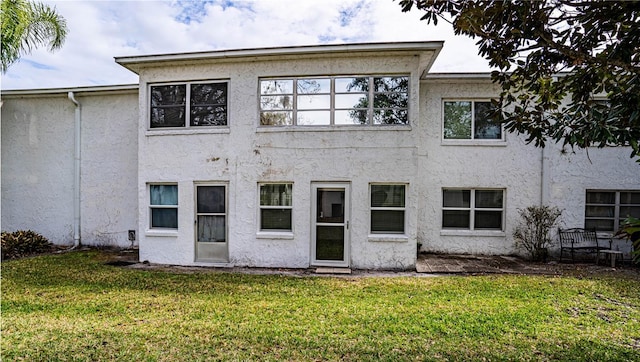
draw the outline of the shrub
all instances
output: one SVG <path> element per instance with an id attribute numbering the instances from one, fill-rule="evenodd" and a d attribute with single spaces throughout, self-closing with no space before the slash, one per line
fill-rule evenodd
<path id="1" fill-rule="evenodd" d="M 629 239 L 632 243 L 633 250 L 632 255 L 633 260 L 636 264 L 640 264 L 640 219 L 629 216 L 628 218 L 624 220 L 620 231 L 615 235 L 623 236 Z"/>
<path id="2" fill-rule="evenodd" d="M 30 254 L 43 252 L 49 250 L 51 244 L 45 237 L 40 234 L 30 230 L 20 230 L 13 232 L 1 232 L 1 246 L 2 258 L 3 260 L 16 258 Z"/>
<path id="3" fill-rule="evenodd" d="M 557 225 L 558 220 L 562 213 L 557 207 L 541 206 L 531 206 L 524 209 L 520 209 L 519 212 L 521 219 L 513 234 L 517 248 L 526 250 L 530 255 L 532 259 L 537 260 L 545 259 L 548 247 L 553 245 L 553 241 L 549 236 L 549 231 Z"/>

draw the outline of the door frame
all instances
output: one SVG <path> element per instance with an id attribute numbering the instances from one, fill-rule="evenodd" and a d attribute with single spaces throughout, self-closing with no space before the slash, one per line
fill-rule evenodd
<path id="1" fill-rule="evenodd" d="M 229 263 L 229 183 L 222 181 L 218 182 L 212 181 L 202 181 L 200 182 L 194 182 L 194 194 L 193 198 L 194 202 L 193 212 L 194 220 L 194 262 L 211 263 Z M 198 242 L 198 187 L 206 187 L 208 186 L 220 186 L 224 187 L 225 208 L 224 212 L 225 218 L 225 243 L 215 242 Z M 199 255 L 199 250 L 207 250 L 215 256 L 209 258 L 201 257 Z"/>
<path id="2" fill-rule="evenodd" d="M 351 204 L 350 200 L 351 196 L 350 188 L 351 182 L 311 182 L 311 212 L 310 233 L 311 237 L 310 244 L 310 266 L 345 267 L 350 267 L 350 218 L 351 212 L 350 208 Z M 317 193 L 319 189 L 333 189 L 344 190 L 345 195 L 344 200 L 344 222 L 342 224 L 344 228 L 344 249 L 343 260 L 318 260 L 316 256 L 316 232 L 317 220 L 316 216 L 317 210 Z"/>

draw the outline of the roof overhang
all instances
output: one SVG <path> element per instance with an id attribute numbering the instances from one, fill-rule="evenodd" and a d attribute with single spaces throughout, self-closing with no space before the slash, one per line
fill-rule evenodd
<path id="1" fill-rule="evenodd" d="M 2 90 L 1 95 L 4 97 L 12 97 L 16 98 L 20 97 L 43 96 L 62 96 L 66 97 L 69 92 L 72 92 L 78 95 L 87 94 L 96 95 L 104 93 L 114 94 L 115 93 L 136 93 L 139 89 L 139 84 L 131 84 L 129 85 L 116 85 L 100 86 L 80 87 L 58 88 L 29 89 L 11 90 Z"/>
<path id="2" fill-rule="evenodd" d="M 308 58 L 333 56 L 345 54 L 353 55 L 371 53 L 382 54 L 399 53 L 413 53 L 418 54 L 429 52 L 433 54 L 428 62 L 423 65 L 422 77 L 424 77 L 442 49 L 444 41 L 428 41 L 426 42 L 398 42 L 376 43 L 363 43 L 336 45 L 324 45 L 302 46 L 224 50 L 201 52 L 152 55 L 114 57 L 115 61 L 119 64 L 137 74 L 145 67 L 151 67 L 173 63 L 188 63 L 198 61 L 232 61 L 255 60 L 266 60 L 271 58 L 282 57 Z"/>

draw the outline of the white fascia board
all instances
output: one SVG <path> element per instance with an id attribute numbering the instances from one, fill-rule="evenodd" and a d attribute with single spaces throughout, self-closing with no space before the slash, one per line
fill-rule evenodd
<path id="1" fill-rule="evenodd" d="M 102 86 L 80 87 L 58 88 L 29 89 L 9 90 L 2 90 L 1 95 L 4 97 L 16 97 L 39 96 L 47 95 L 54 96 L 60 95 L 61 96 L 67 97 L 68 92 L 73 92 L 74 94 L 91 93 L 93 94 L 98 93 L 132 93 L 137 92 L 139 88 L 139 84 L 131 84 L 129 85 L 110 85 Z"/>
<path id="2" fill-rule="evenodd" d="M 428 41 L 426 42 L 398 42 L 376 43 L 363 43 L 339 45 L 321 45 L 288 47 L 227 50 L 201 52 L 136 56 L 116 57 L 114 58 L 117 63 L 137 74 L 141 65 L 146 64 L 155 64 L 165 62 L 204 60 L 212 60 L 254 58 L 280 56 L 306 56 L 334 54 L 347 53 L 383 52 L 408 51 L 434 51 L 437 56 L 443 45 L 444 41 Z"/>

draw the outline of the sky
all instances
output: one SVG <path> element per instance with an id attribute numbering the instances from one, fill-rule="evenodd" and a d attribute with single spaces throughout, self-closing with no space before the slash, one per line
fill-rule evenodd
<path id="1" fill-rule="evenodd" d="M 422 13 L 415 9 L 407 13 L 402 12 L 397 0 L 249 0 L 105 1 L 54 1 L 40 0 L 56 9 L 66 20 L 69 31 L 62 49 L 51 53 L 44 46 L 23 57 L 2 75 L 0 87 L 4 90 L 54 88 L 131 84 L 138 83 L 138 76 L 114 62 L 114 57 L 125 56 L 287 46 L 410 41 L 444 41 L 444 47 L 430 72 L 486 72 L 490 70 L 486 61 L 478 55 L 474 39 L 454 35 L 450 24 L 440 21 L 436 27 L 420 20 Z"/>

